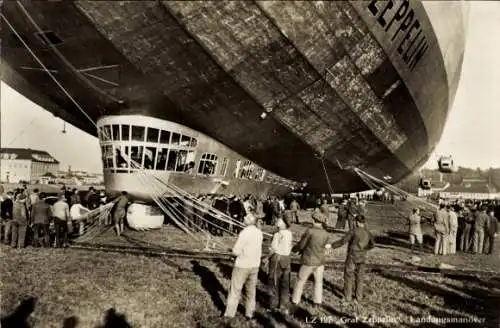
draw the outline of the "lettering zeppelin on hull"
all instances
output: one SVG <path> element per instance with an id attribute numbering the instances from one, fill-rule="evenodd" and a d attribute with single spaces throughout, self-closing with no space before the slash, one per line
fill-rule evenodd
<path id="1" fill-rule="evenodd" d="M 429 43 L 425 35 L 422 30 L 420 22 L 416 16 L 414 9 L 410 7 L 410 0 L 396 1 L 390 0 L 386 1 L 374 0 L 368 4 L 367 9 L 376 19 L 379 25 L 388 33 L 393 34 L 390 39 L 393 43 L 398 42 L 397 51 L 411 72 L 415 68 L 427 51 L 429 47 Z"/>

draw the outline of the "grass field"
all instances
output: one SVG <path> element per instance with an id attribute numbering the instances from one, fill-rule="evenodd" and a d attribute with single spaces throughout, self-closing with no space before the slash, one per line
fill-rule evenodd
<path id="1" fill-rule="evenodd" d="M 42 249 L 30 248 L 18 250 L 2 245 L 0 251 L 1 316 L 11 314 L 24 296 L 37 297 L 37 305 L 29 320 L 36 327 L 76 327 L 62 324 L 70 318 L 78 321 L 76 328 L 103 326 L 106 311 L 112 308 L 124 315 L 131 327 L 225 327 L 224 322 L 219 318 L 224 308 L 232 268 L 230 263 L 182 260 L 86 251 L 70 249 Z M 343 305 L 340 298 L 343 281 L 342 272 L 338 270 L 326 270 L 324 286 L 324 303 L 320 309 L 311 305 L 312 283 L 307 284 L 303 301 L 294 316 L 285 316 L 266 312 L 268 297 L 265 273 L 261 272 L 258 288 L 258 305 L 255 322 L 249 323 L 238 317 L 231 327 L 343 327 L 444 327 L 443 318 L 461 318 L 469 321 L 461 327 L 500 327 L 500 261 L 497 257 L 460 255 L 436 258 L 432 255 L 422 255 L 422 262 L 431 263 L 445 262 L 466 267 L 478 267 L 498 270 L 499 278 L 484 280 L 474 279 L 460 280 L 437 276 L 425 276 L 416 274 L 370 273 L 365 278 L 365 299 L 361 306 Z M 372 219 L 373 229 L 380 238 L 391 236 L 368 256 L 371 262 L 385 263 L 401 261 L 410 257 L 403 237 L 387 234 L 388 228 L 399 230 L 403 229 L 385 216 Z M 148 232 L 126 232 L 128 237 L 164 246 L 194 248 L 197 244 L 171 226 L 161 230 Z M 127 239 L 115 237 L 109 232 L 96 240 L 110 244 L 131 245 Z M 410 318 L 429 318 L 442 318 L 438 323 L 415 323 Z M 345 251 L 341 249 L 332 257 L 341 259 Z M 298 235 L 304 229 L 295 225 L 294 230 Z M 292 286 L 297 274 L 292 273 Z M 458 324 L 447 324 L 452 328 Z"/>

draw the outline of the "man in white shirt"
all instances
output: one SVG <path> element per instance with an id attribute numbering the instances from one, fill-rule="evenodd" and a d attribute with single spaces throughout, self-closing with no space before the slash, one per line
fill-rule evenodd
<path id="1" fill-rule="evenodd" d="M 271 300 L 271 310 L 281 310 L 286 313 L 288 310 L 290 299 L 290 284 L 291 262 L 290 256 L 293 244 L 293 237 L 292 233 L 289 229 L 291 225 L 287 217 L 283 216 L 277 220 L 276 225 L 280 230 L 274 234 L 270 248 L 269 261 L 269 287 L 272 293 Z"/>
<path id="2" fill-rule="evenodd" d="M 448 206 L 448 218 L 449 222 L 448 249 L 448 253 L 451 254 L 455 254 L 456 252 L 457 230 L 458 232 L 458 220 L 457 215 L 453 206 Z"/>
<path id="3" fill-rule="evenodd" d="M 261 230 L 256 227 L 256 218 L 251 214 L 244 217 L 244 222 L 247 226 L 240 232 L 232 251 L 236 257 L 232 274 L 228 298 L 224 317 L 231 318 L 235 316 L 239 302 L 243 285 L 246 285 L 246 295 L 245 314 L 248 319 L 252 319 L 256 305 L 256 287 L 258 278 L 258 274 L 261 261 L 263 235 Z"/>

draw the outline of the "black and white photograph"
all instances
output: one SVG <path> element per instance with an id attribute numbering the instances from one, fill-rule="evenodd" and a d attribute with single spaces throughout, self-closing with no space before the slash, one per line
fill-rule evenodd
<path id="1" fill-rule="evenodd" d="M 236 0 L 198 1 L 0 0 L 0 328 L 174 328 L 459 327 L 500 328 L 500 0 L 416 0 L 272 1 Z"/>

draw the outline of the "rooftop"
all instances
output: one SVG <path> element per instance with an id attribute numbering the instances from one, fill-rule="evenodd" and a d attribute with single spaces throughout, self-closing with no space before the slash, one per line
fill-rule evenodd
<path id="1" fill-rule="evenodd" d="M 29 148 L 0 148 L 0 159 L 25 160 L 30 160 L 36 162 L 49 163 L 60 164 L 55 158 L 45 151 L 31 149 Z"/>
<path id="2" fill-rule="evenodd" d="M 495 188 L 487 183 L 488 182 L 465 182 L 459 185 L 455 185 L 451 186 L 443 191 L 444 192 L 457 193 L 492 193 L 496 192 Z"/>

